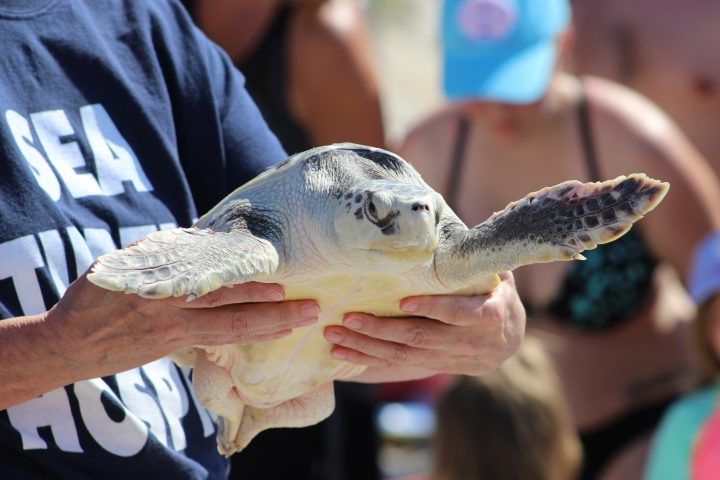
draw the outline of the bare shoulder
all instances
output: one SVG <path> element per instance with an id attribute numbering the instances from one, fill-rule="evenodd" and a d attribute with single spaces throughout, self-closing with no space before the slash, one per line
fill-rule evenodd
<path id="1" fill-rule="evenodd" d="M 662 138 L 669 131 L 677 129 L 667 114 L 647 98 L 635 91 L 616 82 L 598 77 L 586 76 L 582 80 L 584 88 L 590 102 L 597 128 L 636 138 L 649 140 Z"/>
<path id="2" fill-rule="evenodd" d="M 293 106 L 293 110 L 308 128 L 316 144 L 350 141 L 380 146 L 384 143 L 377 77 L 370 50 L 370 42 L 364 17 L 356 0 L 330 0 L 326 2 L 314 2 L 298 7 L 291 26 L 290 39 L 290 100 Z"/>
<path id="3" fill-rule="evenodd" d="M 590 104 L 593 133 L 597 140 L 597 147 L 608 175 L 620 174 L 630 168 L 663 178 L 688 175 L 692 175 L 692 171 L 706 172 L 710 166 L 671 118 L 661 109 L 651 101 L 639 93 L 615 82 L 595 77 L 583 77 L 583 84 Z"/>
<path id="4" fill-rule="evenodd" d="M 397 150 L 398 154 L 413 164 L 427 182 L 437 188 L 441 185 L 445 185 L 450 166 L 453 148 L 457 138 L 459 122 L 462 114 L 458 106 L 448 105 L 422 120 L 407 133 L 402 143 Z"/>
<path id="5" fill-rule="evenodd" d="M 401 149 L 408 147 L 419 146 L 423 148 L 437 148 L 438 141 L 447 143 L 457 131 L 458 123 L 462 114 L 459 108 L 454 105 L 446 105 L 422 119 L 407 132 Z"/>
<path id="6" fill-rule="evenodd" d="M 295 39 L 304 42 L 313 42 L 338 49 L 338 51 L 345 51 L 352 48 L 352 43 L 357 36 L 365 34 L 366 23 L 357 1 L 353 0 L 329 0 L 324 2 L 318 1 L 309 1 L 302 5 L 297 7 L 295 22 L 298 29 L 302 31 L 303 36 Z"/>
<path id="7" fill-rule="evenodd" d="M 366 20 L 356 0 L 329 0 L 325 2 L 310 2 L 297 8 L 293 21 L 291 36 L 293 49 L 304 66 L 303 70 L 308 72 L 330 68 L 334 70 L 347 69 L 354 75 L 373 75 L 371 62 L 370 43 Z"/>

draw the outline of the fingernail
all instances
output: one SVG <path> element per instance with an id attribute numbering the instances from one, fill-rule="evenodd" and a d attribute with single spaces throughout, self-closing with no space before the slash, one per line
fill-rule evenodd
<path id="1" fill-rule="evenodd" d="M 329 330 L 324 333 L 325 338 L 331 342 L 336 343 L 337 343 L 341 342 L 344 338 L 344 336 L 340 333 L 336 331 L 332 330 Z"/>
<path id="2" fill-rule="evenodd" d="M 419 307 L 419 303 L 411 300 L 411 301 L 402 302 L 400 306 L 400 309 L 405 312 L 412 313 L 417 311 Z"/>
<path id="3" fill-rule="evenodd" d="M 362 321 L 356 316 L 350 316 L 345 319 L 343 323 L 346 327 L 351 329 L 353 330 L 357 330 L 361 328 L 362 326 Z"/>
<path id="4" fill-rule="evenodd" d="M 268 290 L 267 294 L 270 301 L 282 301 L 284 298 L 284 291 L 281 289 L 274 288 L 269 290 Z"/>
<path id="5" fill-rule="evenodd" d="M 332 349 L 334 350 L 331 350 L 331 355 L 336 358 L 341 359 L 346 359 L 347 357 L 347 355 L 345 351 L 336 349 Z"/>
<path id="6" fill-rule="evenodd" d="M 280 338 L 285 337 L 291 334 L 293 330 L 289 329 L 285 329 L 287 330 L 282 330 L 274 333 L 273 335 L 272 333 L 273 338 Z"/>
<path id="7" fill-rule="evenodd" d="M 310 304 L 303 306 L 301 310 L 301 314 L 305 319 L 310 320 L 317 320 L 319 313 L 319 307 L 315 304 Z"/>

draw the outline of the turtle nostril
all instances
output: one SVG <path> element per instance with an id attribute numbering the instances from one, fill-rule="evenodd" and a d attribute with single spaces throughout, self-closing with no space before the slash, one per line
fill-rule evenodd
<path id="1" fill-rule="evenodd" d="M 427 203 L 423 203 L 417 202 L 418 203 L 414 203 L 411 207 L 413 211 L 418 211 L 422 210 L 429 211 L 430 209 L 429 205 Z"/>

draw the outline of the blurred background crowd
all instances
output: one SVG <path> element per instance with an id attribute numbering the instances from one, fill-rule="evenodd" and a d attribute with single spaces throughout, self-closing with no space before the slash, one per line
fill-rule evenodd
<path id="1" fill-rule="evenodd" d="M 357 479 L 423 478 L 437 480 L 486 479 L 720 479 L 720 424 L 715 383 L 720 364 L 720 330 L 714 292 L 720 281 L 720 183 L 720 64 L 716 59 L 720 41 L 720 3 L 713 0 L 392 0 L 197 0 L 184 2 L 199 27 L 224 48 L 246 77 L 248 87 L 271 127 L 290 154 L 327 143 L 347 141 L 387 147 L 413 163 L 430 185 L 443 194 L 466 224 L 476 224 L 525 193 L 569 179 L 595 181 L 640 171 L 672 183 L 665 202 L 620 241 L 589 253 L 588 261 L 527 267 L 515 274 L 528 314 L 528 337 L 518 353 L 496 371 L 481 377 L 437 377 L 426 381 L 376 386 L 336 384 L 338 407 L 332 417 L 313 428 L 264 432 L 233 461 L 234 478 Z M 272 461 L 279 449 L 286 453 L 282 462 Z"/>

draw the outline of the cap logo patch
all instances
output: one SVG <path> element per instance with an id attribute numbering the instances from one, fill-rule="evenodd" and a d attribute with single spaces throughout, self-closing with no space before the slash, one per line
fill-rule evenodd
<path id="1" fill-rule="evenodd" d="M 468 39 L 474 41 L 495 41 L 506 37 L 513 29 L 517 20 L 516 8 L 513 2 L 506 0 L 466 0 L 459 7 L 456 13 L 456 20 L 459 32 Z"/>

